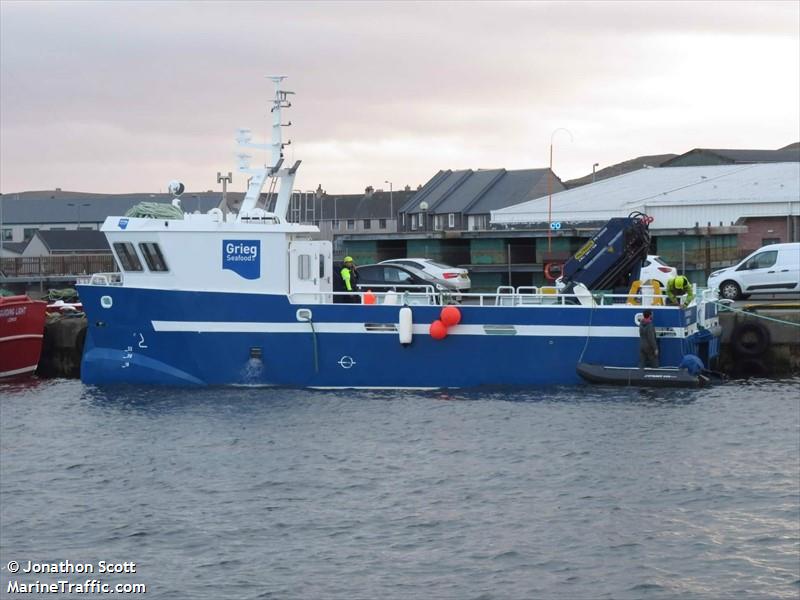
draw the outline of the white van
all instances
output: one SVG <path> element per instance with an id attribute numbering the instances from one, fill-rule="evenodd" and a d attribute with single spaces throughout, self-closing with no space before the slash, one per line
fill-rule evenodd
<path id="1" fill-rule="evenodd" d="M 755 293 L 784 293 L 800 291 L 800 242 L 767 245 L 752 253 L 738 264 L 712 273 L 708 280 L 708 287 L 719 291 L 720 297 L 733 300 L 744 299 Z"/>

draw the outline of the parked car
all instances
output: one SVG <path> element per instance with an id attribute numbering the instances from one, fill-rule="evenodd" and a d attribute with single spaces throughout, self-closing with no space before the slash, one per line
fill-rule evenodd
<path id="1" fill-rule="evenodd" d="M 648 255 L 644 261 L 641 270 L 639 279 L 643 282 L 650 280 L 658 280 L 663 291 L 666 287 L 667 283 L 670 278 L 677 276 L 677 269 L 668 265 L 658 255 Z"/>
<path id="2" fill-rule="evenodd" d="M 422 297 L 431 292 L 437 294 L 443 293 L 452 295 L 453 299 L 460 300 L 459 290 L 452 284 L 440 281 L 421 270 L 411 266 L 395 264 L 381 264 L 358 266 L 359 288 L 363 291 L 371 288 L 374 293 L 386 292 L 390 290 L 401 292 L 408 292 L 414 295 Z"/>
<path id="3" fill-rule="evenodd" d="M 390 264 L 401 265 L 415 268 L 421 270 L 433 277 L 441 283 L 449 287 L 454 287 L 463 292 L 468 292 L 471 287 L 471 281 L 469 277 L 469 272 L 465 269 L 451 266 L 425 258 L 404 258 L 402 259 L 393 259 L 382 261 L 378 264 Z"/>
<path id="4" fill-rule="evenodd" d="M 708 287 L 719 291 L 720 297 L 732 300 L 744 299 L 755 293 L 784 293 L 800 291 L 800 242 L 776 244 L 765 246 L 754 252 L 734 266 L 712 272 L 708 280 Z"/>

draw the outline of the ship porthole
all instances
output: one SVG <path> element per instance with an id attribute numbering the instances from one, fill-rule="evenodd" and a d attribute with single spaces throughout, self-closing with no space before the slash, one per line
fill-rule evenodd
<path id="1" fill-rule="evenodd" d="M 101 297 L 100 302 L 101 306 L 106 309 L 111 308 L 113 304 L 113 300 L 111 296 L 106 295 Z"/>

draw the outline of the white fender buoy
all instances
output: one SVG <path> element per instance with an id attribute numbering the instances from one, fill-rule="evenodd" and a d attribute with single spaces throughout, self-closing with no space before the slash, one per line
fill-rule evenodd
<path id="1" fill-rule="evenodd" d="M 398 304 L 398 297 L 397 293 L 393 290 L 389 290 L 385 295 L 383 302 L 386 305 L 394 305 Z"/>
<path id="2" fill-rule="evenodd" d="M 410 344 L 412 340 L 412 331 L 413 327 L 412 312 L 409 307 L 402 307 L 399 312 L 399 323 L 398 327 L 400 343 L 404 345 Z"/>

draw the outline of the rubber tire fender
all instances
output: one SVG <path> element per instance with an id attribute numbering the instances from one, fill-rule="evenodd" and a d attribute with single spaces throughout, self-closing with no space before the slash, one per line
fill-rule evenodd
<path id="1" fill-rule="evenodd" d="M 771 336 L 769 330 L 761 323 L 754 321 L 747 321 L 736 326 L 731 335 L 731 342 L 733 350 L 737 355 L 745 357 L 755 357 L 760 356 L 766 352 L 770 345 L 771 341 Z"/>

